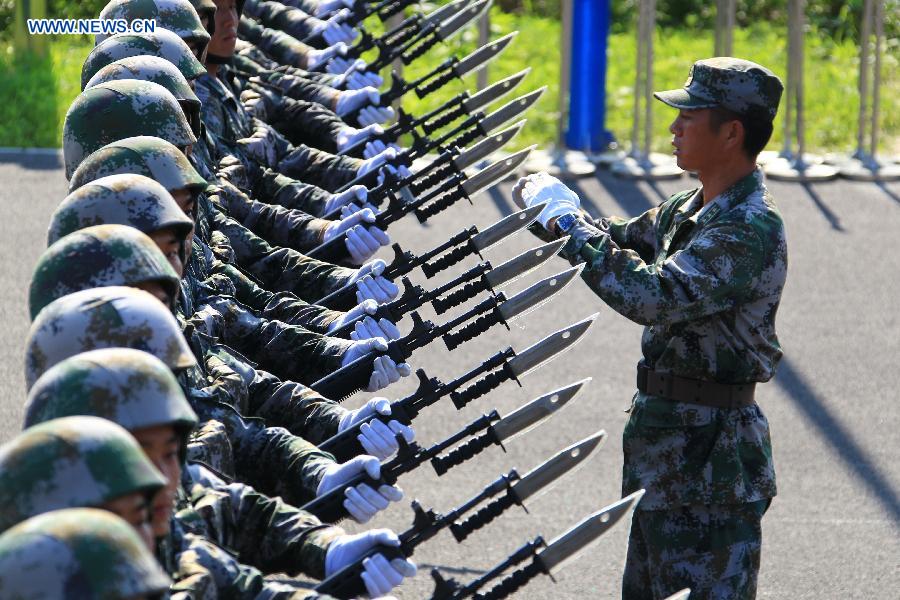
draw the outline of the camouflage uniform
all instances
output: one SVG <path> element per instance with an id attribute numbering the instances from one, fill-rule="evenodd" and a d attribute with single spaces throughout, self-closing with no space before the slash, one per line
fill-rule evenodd
<path id="1" fill-rule="evenodd" d="M 146 457 L 140 446 L 124 428 L 104 419 L 87 416 L 73 416 L 53 420 L 31 427 L 0 448 L 0 531 L 4 531 L 28 518 L 51 511 L 67 508 L 98 507 L 112 500 L 135 493 L 145 494 L 148 500 L 166 484 L 166 480 Z"/>
<path id="2" fill-rule="evenodd" d="M 701 188 L 676 194 L 659 206 L 633 219 L 612 218 L 593 227 L 575 224 L 563 253 L 573 261 L 587 263 L 582 278 L 613 310 L 646 327 L 642 338 L 643 367 L 684 378 L 738 385 L 771 380 L 782 353 L 775 331 L 775 318 L 786 277 L 787 253 L 783 221 L 757 169 L 705 204 Z M 640 392 L 635 395 L 623 436 L 623 494 L 647 489 L 633 520 L 623 591 L 624 598 L 662 598 L 684 587 L 692 588 L 692 598 L 753 598 L 760 555 L 760 520 L 776 490 L 768 422 L 757 404 L 728 408 L 680 401 Z M 766 69 L 752 63 L 726 58 L 696 62 L 684 90 L 658 93 L 656 97 L 676 107 L 688 109 L 720 106 L 738 113 L 773 119 L 781 92 L 781 82 Z"/>
<path id="3" fill-rule="evenodd" d="M 149 598 L 165 592 L 169 586 L 169 579 L 143 544 L 131 526 L 111 512 L 88 508 L 74 508 L 47 513 L 25 521 L 0 536 L 0 596 L 12 600 L 22 600 L 34 598 L 53 598 L 61 600 L 81 600 L 85 598 L 102 598 L 112 600 L 124 600 L 137 597 Z"/>

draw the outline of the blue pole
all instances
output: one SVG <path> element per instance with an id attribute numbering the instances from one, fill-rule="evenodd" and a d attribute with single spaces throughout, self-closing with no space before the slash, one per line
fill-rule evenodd
<path id="1" fill-rule="evenodd" d="M 605 102 L 607 49 L 610 9 L 609 0 L 571 0 L 573 4 L 572 12 L 571 57 L 568 125 L 565 135 L 565 144 L 570 149 L 591 152 L 605 151 L 615 139 L 605 126 Z"/>

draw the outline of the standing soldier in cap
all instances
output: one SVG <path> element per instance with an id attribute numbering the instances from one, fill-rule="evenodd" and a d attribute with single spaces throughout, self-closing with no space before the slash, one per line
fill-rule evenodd
<path id="1" fill-rule="evenodd" d="M 643 358 L 637 367 L 637 388 L 623 436 L 623 493 L 647 489 L 633 520 L 623 584 L 623 599 L 663 598 L 687 586 L 693 598 L 754 598 L 756 591 L 761 545 L 761 519 L 776 492 L 768 422 L 754 399 L 755 384 L 771 380 L 782 353 L 775 331 L 775 318 L 786 277 L 787 253 L 783 221 L 756 165 L 756 157 L 769 140 L 783 85 L 770 70 L 749 61 L 726 57 L 695 62 L 683 89 L 655 93 L 655 97 L 680 111 L 670 126 L 679 167 L 698 174 L 702 187 L 680 193 L 634 219 L 609 218 L 595 221 L 580 210 L 578 197 L 558 180 L 541 173 L 521 179 L 512 192 L 524 204 L 550 201 L 539 219 L 547 233 L 572 236 L 562 253 L 573 262 L 587 263 L 582 276 L 591 289 L 616 311 L 646 327 L 642 341 Z"/>

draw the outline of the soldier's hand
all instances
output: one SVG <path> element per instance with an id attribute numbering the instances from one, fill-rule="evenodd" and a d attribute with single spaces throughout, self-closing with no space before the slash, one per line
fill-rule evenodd
<path id="1" fill-rule="evenodd" d="M 408 442 L 412 442 L 416 438 L 413 428 L 396 420 L 391 420 L 386 424 L 378 419 L 371 419 L 373 415 L 389 416 L 391 412 L 390 403 L 387 398 L 377 397 L 370 400 L 360 408 L 346 413 L 339 422 L 338 433 L 358 424 L 364 422 L 360 429 L 360 435 L 356 437 L 367 453 L 383 460 L 398 452 L 399 446 L 396 436 L 401 435 Z"/>
<path id="2" fill-rule="evenodd" d="M 372 299 L 381 304 L 387 303 L 396 298 L 399 292 L 399 287 L 388 279 L 382 276 L 376 276 L 368 275 L 356 282 L 357 288 L 357 303 L 367 299 Z"/>
<path id="3" fill-rule="evenodd" d="M 348 126 L 343 128 L 338 132 L 336 140 L 338 152 L 341 152 L 365 140 L 367 140 L 373 136 L 382 134 L 384 130 L 379 124 L 372 124 L 360 129 Z M 365 159 L 371 157 L 364 154 Z M 367 149 L 369 144 L 366 144 Z"/>
<path id="4" fill-rule="evenodd" d="M 370 520 L 378 512 L 387 508 L 391 502 L 396 502 L 403 498 L 403 493 L 400 488 L 384 483 L 378 486 L 377 490 L 367 484 L 360 484 L 353 487 L 346 487 L 348 482 L 364 472 L 373 480 L 380 480 L 380 463 L 374 456 L 362 455 L 341 464 L 335 463 L 326 468 L 317 488 L 317 496 L 321 496 L 331 490 L 344 488 L 345 499 L 343 505 L 353 519 L 360 523 L 364 523 Z"/>
<path id="5" fill-rule="evenodd" d="M 375 87 L 368 87 L 357 90 L 346 90 L 339 93 L 335 105 L 335 113 L 339 116 L 343 117 L 353 113 L 365 106 L 371 105 L 378 106 L 380 101 L 380 93 Z"/>
<path id="6" fill-rule="evenodd" d="M 378 305 L 374 300 L 365 300 L 330 323 L 327 330 L 329 334 L 347 324 L 357 320 L 364 315 L 372 315 L 377 311 Z"/>
<path id="7" fill-rule="evenodd" d="M 321 18 L 340 10 L 346 8 L 352 9 L 355 4 L 356 0 L 320 0 L 317 5 L 315 11 L 315 16 Z"/>
<path id="8" fill-rule="evenodd" d="M 378 185 L 383 185 L 387 174 L 392 175 L 394 180 L 404 179 L 412 176 L 412 174 L 406 166 L 402 165 L 394 166 L 386 163 L 380 170 L 377 179 Z"/>
<path id="9" fill-rule="evenodd" d="M 360 32 L 344 22 L 350 14 L 348 10 L 344 9 L 331 16 L 326 21 L 315 17 L 311 17 L 308 22 L 313 23 L 310 30 L 312 34 L 321 34 L 327 45 L 332 46 L 338 43 L 344 43 L 348 44 L 357 38 Z"/>
<path id="10" fill-rule="evenodd" d="M 381 229 L 375 226 L 368 226 L 358 225 L 347 231 L 345 244 L 350 255 L 350 263 L 360 265 L 369 259 L 383 246 L 390 244 L 390 237 Z M 371 213 L 371 209 L 363 209 L 363 211 Z"/>
<path id="11" fill-rule="evenodd" d="M 394 118 L 395 113 L 392 107 L 372 106 L 367 106 L 361 109 L 357 117 L 357 121 L 364 126 L 372 124 L 380 124 L 385 123 Z"/>
<path id="12" fill-rule="evenodd" d="M 389 340 L 395 340 L 401 337 L 400 331 L 395 324 L 386 318 L 382 318 L 376 321 L 373 317 L 367 316 L 356 323 L 354 330 L 351 334 L 351 340 L 356 341 L 380 337 Z"/>
<path id="13" fill-rule="evenodd" d="M 346 55 L 347 49 L 347 44 L 340 42 L 322 50 L 311 50 L 306 53 L 306 69 L 312 71 L 318 70 L 330 60 L 334 57 Z"/>
<path id="14" fill-rule="evenodd" d="M 550 220 L 568 213 L 580 214 L 580 199 L 575 193 L 556 178 L 544 172 L 539 172 L 519 179 L 513 188 L 512 195 L 514 202 L 522 207 L 529 207 L 542 203 L 548 203 L 537 218 L 546 229 Z"/>
<path id="15" fill-rule="evenodd" d="M 351 90 L 357 90 L 366 87 L 371 87 L 380 88 L 384 82 L 383 78 L 375 72 L 359 69 L 346 74 L 343 84 L 346 89 Z"/>
<path id="16" fill-rule="evenodd" d="M 399 538 L 393 531 L 386 529 L 377 529 L 354 535 L 346 535 L 335 538 L 327 548 L 325 562 L 325 573 L 327 577 L 356 562 L 372 550 L 381 546 L 389 548 L 397 548 L 400 544 Z M 404 558 L 396 558 L 389 561 L 380 553 L 364 560 L 364 571 L 362 577 L 370 597 L 388 600 L 383 595 L 389 592 L 406 578 L 414 576 L 417 570 L 415 564 Z"/>
<path id="17" fill-rule="evenodd" d="M 367 187 L 360 185 L 354 185 L 345 191 L 337 194 L 333 194 L 326 202 L 322 213 L 326 215 L 337 209 L 356 202 L 363 203 L 367 201 Z"/>

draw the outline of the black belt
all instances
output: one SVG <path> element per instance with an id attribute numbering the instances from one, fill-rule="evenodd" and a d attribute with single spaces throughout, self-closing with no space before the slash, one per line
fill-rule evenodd
<path id="1" fill-rule="evenodd" d="M 756 383 L 735 384 L 727 384 L 687 378 L 671 374 L 657 372 L 642 365 L 637 366 L 637 387 L 641 392 L 673 401 L 691 403 L 721 408 L 738 408 L 753 405 Z"/>

